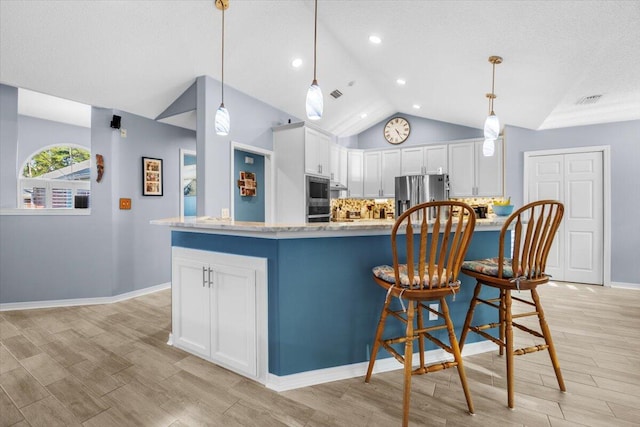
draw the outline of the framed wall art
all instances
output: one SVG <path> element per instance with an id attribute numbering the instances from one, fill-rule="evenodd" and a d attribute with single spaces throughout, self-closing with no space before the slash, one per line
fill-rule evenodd
<path id="1" fill-rule="evenodd" d="M 255 174 L 251 172 L 241 171 L 240 174 L 240 180 L 238 180 L 238 186 L 241 196 L 245 196 L 256 197 L 256 189 L 257 185 L 256 178 Z"/>
<path id="2" fill-rule="evenodd" d="M 142 182 L 143 196 L 163 196 L 163 174 L 162 159 L 142 157 Z"/>

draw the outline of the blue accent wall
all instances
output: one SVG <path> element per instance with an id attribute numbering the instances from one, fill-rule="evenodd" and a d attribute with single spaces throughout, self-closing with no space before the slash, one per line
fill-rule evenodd
<path id="1" fill-rule="evenodd" d="M 172 231 L 172 246 L 267 258 L 268 272 L 269 372 L 280 376 L 367 361 L 386 291 L 375 284 L 371 276 L 372 266 L 391 263 L 390 235 L 294 239 L 268 239 Z M 472 278 L 461 275 L 462 287 L 454 300 L 447 298 L 451 315 L 459 337 L 475 284 Z M 498 232 L 475 232 L 466 260 L 496 256 L 498 252 Z M 481 306 L 476 309 L 475 321 L 497 321 L 497 311 Z M 398 321 L 395 330 L 391 323 L 387 330 L 387 334 L 402 333 L 402 326 Z M 481 295 L 494 298 L 498 293 L 489 289 Z M 475 334 L 470 334 L 467 343 L 482 340 Z M 440 331 L 437 337 L 446 341 L 446 331 Z M 435 349 L 434 345 L 428 342 L 427 349 Z M 382 349 L 379 357 L 388 357 Z"/>
<path id="2" fill-rule="evenodd" d="M 234 219 L 237 221 L 244 221 L 265 222 L 265 184 L 264 167 L 265 161 L 264 156 L 236 149 L 234 152 L 234 170 L 236 174 L 236 179 L 240 179 L 240 172 L 251 172 L 255 174 L 257 184 L 255 196 L 241 196 L 237 185 L 233 185 L 235 191 L 234 200 Z M 246 157 L 253 158 L 253 164 L 248 164 L 244 162 Z"/>

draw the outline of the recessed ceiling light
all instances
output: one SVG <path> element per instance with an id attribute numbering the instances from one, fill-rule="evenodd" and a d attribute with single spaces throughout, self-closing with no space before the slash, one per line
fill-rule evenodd
<path id="1" fill-rule="evenodd" d="M 369 41 L 373 44 L 380 44 L 382 40 L 379 36 L 375 35 L 370 35 L 369 37 Z"/>
<path id="2" fill-rule="evenodd" d="M 360 119 L 361 118 L 363 119 L 367 117 L 367 113 L 361 113 L 360 115 Z"/>
<path id="3" fill-rule="evenodd" d="M 297 68 L 298 68 L 302 65 L 302 61 L 303 62 L 301 58 L 295 58 L 291 63 L 292 67 Z"/>
<path id="4" fill-rule="evenodd" d="M 406 84 L 406 80 L 402 79 L 403 78 L 398 78 L 396 81 L 397 84 L 402 86 Z"/>
<path id="5" fill-rule="evenodd" d="M 418 104 L 413 104 L 413 108 L 415 109 L 419 109 L 422 107 Z"/>

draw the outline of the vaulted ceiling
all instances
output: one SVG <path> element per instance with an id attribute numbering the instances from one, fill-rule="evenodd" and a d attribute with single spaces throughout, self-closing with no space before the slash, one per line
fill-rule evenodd
<path id="1" fill-rule="evenodd" d="M 491 88 L 490 55 L 501 55 L 505 61 L 496 67 L 496 111 L 502 123 L 532 129 L 541 129 L 640 119 L 640 1 L 402 1 L 318 0 L 318 80 L 325 97 L 325 113 L 318 126 L 339 136 L 355 135 L 396 112 L 480 128 L 489 109 L 486 94 Z M 221 13 L 212 0 L 102 1 L 1 0 L 0 5 L 0 82 L 97 106 L 114 108 L 154 119 L 202 74 L 220 79 Z M 313 0 L 231 0 L 225 15 L 225 84 L 297 117 L 305 118 L 305 95 L 313 76 Z M 374 33 L 383 40 L 376 46 L 367 39 Z M 336 100 L 328 94 L 336 88 L 344 94 Z M 291 66 L 293 58 L 303 59 L 298 69 Z M 400 77 L 407 82 L 402 87 L 395 82 Z M 182 126 L 194 127 L 187 119 Z"/>

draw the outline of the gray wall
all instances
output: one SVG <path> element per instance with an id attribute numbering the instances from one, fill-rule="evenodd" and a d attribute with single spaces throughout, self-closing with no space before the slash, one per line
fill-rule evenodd
<path id="1" fill-rule="evenodd" d="M 17 165 L 19 169 L 34 154 L 40 151 L 45 147 L 53 145 L 68 144 L 78 145 L 90 149 L 91 145 L 91 129 L 84 127 L 26 116 L 18 115 L 18 134 Z"/>
<path id="2" fill-rule="evenodd" d="M 18 129 L 18 92 L 17 88 L 12 87 L 0 84 L 0 208 L 15 208 L 17 199 L 16 196 L 17 179 L 16 168 Z M 13 189 L 12 192 L 4 189 Z"/>
<path id="3" fill-rule="evenodd" d="M 105 160 L 105 173 L 102 181 L 97 184 L 95 166 L 91 171 L 91 214 L 86 216 L 6 215 L 0 217 L 0 303 L 112 296 L 170 282 L 170 234 L 166 227 L 150 226 L 149 220 L 179 215 L 179 148 L 195 150 L 195 132 L 110 109 L 92 108 L 91 146 L 92 158 L 101 153 Z M 142 197 L 141 156 L 160 158 L 164 160 L 164 195 L 160 197 Z M 121 138 L 119 132 L 108 127 L 113 114 L 122 115 L 122 127 L 127 129 L 127 138 Z M 15 208 L 16 186 L 5 187 L 4 182 L 0 189 L 4 200 L 6 194 Z M 15 154 L 12 159 L 0 159 L 2 169 L 9 168 L 16 177 Z M 132 198 L 132 211 L 119 210 L 119 197 Z M 15 141 L 3 133 L 0 147 L 15 145 Z M 36 128 L 23 131 L 20 127 L 18 138 L 28 134 L 37 135 Z M 3 109 L 0 113 L 3 124 L 7 118 Z M 45 123 L 41 130 L 50 130 L 49 123 Z M 47 121 L 29 121 L 31 125 Z M 35 151 L 28 148 L 26 156 Z"/>
<path id="4" fill-rule="evenodd" d="M 640 228 L 637 223 L 636 212 L 640 212 L 640 120 L 622 122 L 540 131 L 534 131 L 511 126 L 506 126 L 505 133 L 506 190 L 516 205 L 521 205 L 523 201 L 523 184 L 524 152 L 531 151 L 606 145 L 611 147 L 611 276 L 613 282 L 640 284 L 640 264 L 637 259 L 640 252 Z"/>
<path id="5" fill-rule="evenodd" d="M 408 146 L 429 144 L 447 141 L 483 137 L 483 130 L 429 119 L 421 118 L 405 114 L 398 113 L 391 116 L 361 133 L 357 137 L 357 147 L 350 147 L 353 148 L 368 149 L 381 148 L 391 148 L 395 146 L 388 143 L 384 137 L 383 130 L 385 125 L 390 118 L 397 116 L 401 116 L 407 118 L 411 126 L 411 131 L 407 140 L 397 147 L 403 148 Z"/>

